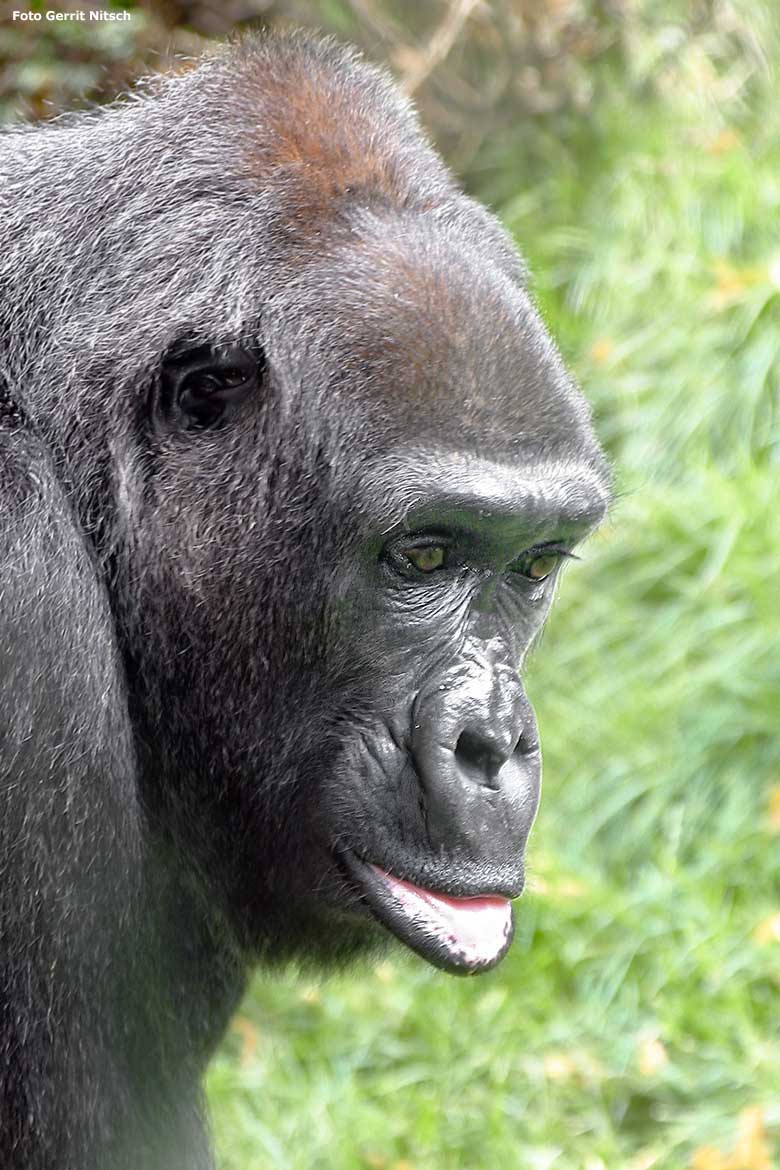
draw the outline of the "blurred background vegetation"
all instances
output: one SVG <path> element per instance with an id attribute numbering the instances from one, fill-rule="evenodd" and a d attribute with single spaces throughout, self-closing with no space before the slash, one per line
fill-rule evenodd
<path id="1" fill-rule="evenodd" d="M 14 0 L 0 25 L 0 116 L 35 119 L 110 97 L 130 81 L 241 27 L 293 22 L 330 30 L 389 64 L 419 104 L 427 126 L 470 190 L 499 212 L 530 261 L 538 304 L 589 398 L 616 469 L 619 496 L 611 519 L 567 576 L 548 632 L 528 676 L 544 734 L 546 789 L 530 855 L 530 889 L 518 907 L 519 940 L 501 969 L 476 981 L 454 981 L 399 953 L 372 969 L 323 981 L 308 974 L 258 978 L 210 1074 L 209 1093 L 222 1170 L 776 1170 L 780 1165 L 780 436 L 780 12 L 771 0 L 312 0 L 181 0 L 128 4 L 134 19 L 123 24 L 18 23 L 11 19 Z"/>

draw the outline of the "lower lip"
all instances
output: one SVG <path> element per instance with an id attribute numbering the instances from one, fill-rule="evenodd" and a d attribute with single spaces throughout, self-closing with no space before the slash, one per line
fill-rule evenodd
<path id="1" fill-rule="evenodd" d="M 513 918 L 511 904 L 507 898 L 493 895 L 459 898 L 425 889 L 399 878 L 377 866 L 360 861 L 352 853 L 341 857 L 350 879 L 358 882 L 364 898 L 375 917 L 400 941 L 433 965 L 452 973 L 465 975 L 480 973 L 494 967 L 506 954 L 513 937 Z"/>

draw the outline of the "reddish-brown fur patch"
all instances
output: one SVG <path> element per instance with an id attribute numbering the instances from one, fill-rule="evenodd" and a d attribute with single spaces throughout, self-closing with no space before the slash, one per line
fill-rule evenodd
<path id="1" fill-rule="evenodd" d="M 318 52 L 292 38 L 280 54 L 278 43 L 273 58 L 264 58 L 264 54 L 250 55 L 242 63 L 241 107 L 247 127 L 245 165 L 260 185 L 282 181 L 306 219 L 316 219 L 342 197 L 422 208 L 433 204 L 429 184 L 421 182 L 420 151 L 438 183 L 450 187 L 449 175 L 423 137 L 404 99 L 381 78 L 334 47 Z"/>

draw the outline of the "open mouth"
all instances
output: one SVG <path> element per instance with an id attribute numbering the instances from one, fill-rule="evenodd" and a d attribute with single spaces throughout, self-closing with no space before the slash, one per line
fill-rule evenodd
<path id="1" fill-rule="evenodd" d="M 393 875 L 373 864 L 362 862 L 352 853 L 340 857 L 351 878 L 358 883 L 366 902 L 376 918 L 405 945 L 432 964 L 451 973 L 460 974 L 481 973 L 496 965 L 505 955 L 511 943 L 514 929 L 512 907 L 508 898 L 494 895 L 459 898 L 425 889 Z"/>

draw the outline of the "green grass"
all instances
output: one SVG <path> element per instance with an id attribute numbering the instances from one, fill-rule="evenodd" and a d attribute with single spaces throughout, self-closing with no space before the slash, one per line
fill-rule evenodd
<path id="1" fill-rule="evenodd" d="M 771 794 L 780 783 L 780 183 L 780 83 L 758 64 L 749 33 L 768 36 L 766 15 L 755 5 L 734 46 L 715 35 L 692 36 L 660 67 L 656 43 L 666 25 L 646 26 L 630 70 L 604 65 L 591 112 L 577 123 L 529 126 L 511 149 L 485 159 L 476 183 L 495 199 L 530 260 L 542 309 L 591 401 L 616 468 L 618 497 L 611 519 L 563 581 L 560 599 L 528 675 L 545 745 L 545 793 L 530 853 L 531 889 L 519 905 L 519 938 L 499 970 L 476 981 L 454 981 L 401 954 L 376 968 L 314 984 L 290 978 L 259 978 L 209 1077 L 209 1093 L 222 1170 L 543 1170 L 685 1170 L 700 1147 L 733 1152 L 749 1115 L 761 1120 L 775 1168 L 780 1162 L 780 945 L 762 925 L 780 911 L 780 836 L 770 814 Z M 706 1170 L 768 1170 L 758 1148 L 736 1157 L 697 1156 Z"/>

